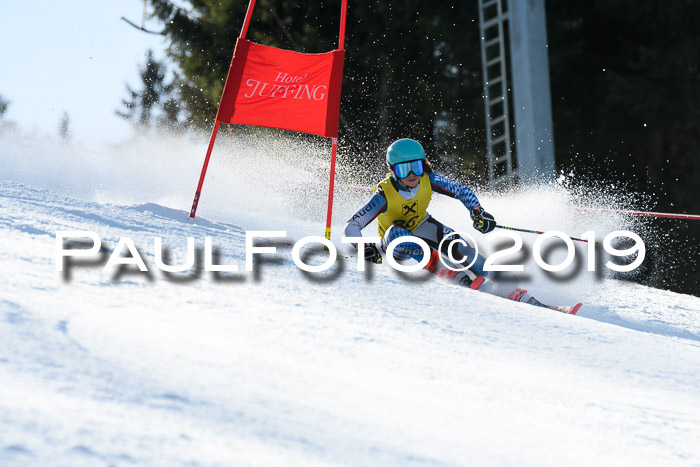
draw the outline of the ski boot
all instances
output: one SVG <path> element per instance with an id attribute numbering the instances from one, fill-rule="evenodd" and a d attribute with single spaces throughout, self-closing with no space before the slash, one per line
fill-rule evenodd
<path id="1" fill-rule="evenodd" d="M 439 263 L 440 259 L 439 253 L 435 250 L 431 250 L 431 255 L 429 260 L 424 269 L 439 277 L 461 286 L 468 287 L 472 287 L 474 279 L 469 275 L 467 271 L 458 271 L 442 268 Z"/>
<path id="2" fill-rule="evenodd" d="M 565 306 L 547 305 L 542 303 L 527 293 L 527 290 L 516 288 L 509 294 L 508 298 L 512 300 L 520 302 L 561 312 L 562 313 L 575 315 L 582 305 L 581 303 L 571 306 Z"/>
<path id="3" fill-rule="evenodd" d="M 516 288 L 509 294 L 508 299 L 519 302 L 527 303 L 528 304 L 541 307 L 548 308 L 548 306 L 542 303 L 533 297 L 524 289 Z"/>
<path id="4" fill-rule="evenodd" d="M 474 290 L 476 290 L 509 299 L 514 301 L 527 303 L 536 306 L 547 307 L 526 292 L 528 291 L 517 287 L 509 293 L 504 290 L 503 287 L 496 285 L 491 282 L 486 282 L 486 278 L 482 276 L 478 276 L 472 280 L 470 287 Z"/>

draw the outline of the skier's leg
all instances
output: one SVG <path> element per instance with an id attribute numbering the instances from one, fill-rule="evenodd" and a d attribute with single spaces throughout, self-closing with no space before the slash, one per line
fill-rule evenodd
<path id="1" fill-rule="evenodd" d="M 397 245 L 397 246 L 393 251 L 393 255 L 396 260 L 400 261 L 412 258 L 419 262 L 423 260 L 423 248 L 417 243 L 406 240 Z M 384 252 L 386 252 L 389 244 L 399 238 L 403 238 L 408 237 L 413 238 L 414 236 L 411 232 L 404 228 L 392 224 L 386 231 L 382 241 L 382 248 Z"/>
<path id="2" fill-rule="evenodd" d="M 478 252 L 465 241 L 449 227 L 441 223 L 431 216 L 428 216 L 424 222 L 417 228 L 413 231 L 413 235 L 417 236 L 425 240 L 431 248 L 437 250 L 441 247 L 440 255 L 442 262 L 452 270 L 460 270 L 473 261 L 472 265 L 469 269 L 475 276 L 487 276 L 488 272 L 484 270 L 485 258 L 477 253 Z M 454 262 L 449 259 L 450 255 L 455 260 Z M 450 237 L 443 242 L 443 238 Z"/>
<path id="3" fill-rule="evenodd" d="M 386 252 L 389 244 L 398 238 L 406 239 L 396 247 L 393 252 L 394 258 L 399 261 L 411 258 L 419 262 L 423 260 L 425 253 L 419 244 L 411 241 L 410 238 L 416 238 L 415 235 L 404 228 L 392 225 L 385 233 L 382 243 L 382 248 Z M 445 269 L 440 262 L 441 258 L 437 250 L 437 245 L 432 238 L 419 237 L 429 245 L 430 249 L 430 257 L 424 269 L 432 273 L 451 281 L 468 287 L 472 282 L 472 278 L 465 272 L 461 272 Z"/>
<path id="4" fill-rule="evenodd" d="M 425 269 L 460 285 L 504 298 L 537 306 L 546 306 L 533 297 L 524 289 L 508 284 L 498 284 L 485 278 L 487 272 L 483 270 L 484 258 L 478 255 L 474 264 L 470 269 L 473 274 L 480 272 L 475 279 L 465 271 L 453 271 L 461 269 L 462 265 L 453 263 L 449 260 L 447 246 L 451 242 L 443 242 L 443 252 L 438 252 L 439 243 L 445 235 L 453 232 L 453 230 L 430 217 L 412 233 L 404 228 L 393 225 L 385 233 L 382 243 L 382 249 L 386 252 L 389 244 L 398 238 L 405 237 L 421 237 L 430 247 L 430 258 Z M 394 258 L 399 261 L 411 258 L 419 262 L 423 260 L 424 252 L 418 243 L 407 240 L 400 243 L 394 250 Z M 476 253 L 474 249 L 459 242 L 454 242 L 450 248 L 457 248 L 452 251 L 452 257 L 461 262 L 468 264 Z M 451 266 L 453 270 L 447 270 L 441 266 L 441 262 Z M 465 257 L 466 261 L 462 262 Z"/>
<path id="5" fill-rule="evenodd" d="M 472 289 L 477 290 L 511 300 L 526 303 L 537 306 L 546 307 L 545 305 L 529 294 L 527 290 L 517 287 L 513 288 L 513 284 L 498 284 L 488 280 L 484 280 L 482 281 L 474 281 L 472 284 Z"/>
<path id="6" fill-rule="evenodd" d="M 427 265 L 423 268 L 458 285 L 469 286 L 476 274 L 467 270 L 462 271 L 463 265 L 451 262 L 446 255 L 447 248 L 442 254 L 437 251 L 443 236 L 443 231 L 445 227 L 449 233 L 453 231 L 435 220 L 434 222 L 425 222 L 411 233 L 404 228 L 395 225 L 386 230 L 382 245 L 385 252 L 389 244 L 398 238 L 405 237 L 418 237 L 425 241 L 430 247 L 430 256 Z M 417 243 L 405 240 L 394 249 L 394 259 L 401 260 L 412 258 L 419 262 L 423 259 L 424 251 Z M 453 259 L 462 258 L 463 253 L 453 250 Z M 483 257 L 481 263 L 483 264 Z"/>

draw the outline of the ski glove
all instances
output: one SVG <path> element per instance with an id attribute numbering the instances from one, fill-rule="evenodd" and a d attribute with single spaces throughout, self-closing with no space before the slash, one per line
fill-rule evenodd
<path id="1" fill-rule="evenodd" d="M 470 215 L 473 222 L 473 227 L 482 233 L 486 233 L 490 232 L 495 229 L 497 224 L 493 216 L 484 210 L 480 205 L 471 210 Z"/>
<path id="2" fill-rule="evenodd" d="M 378 249 L 375 244 L 366 244 L 364 251 L 364 257 L 365 261 L 372 263 L 378 264 L 382 264 L 382 258 L 380 254 Z"/>

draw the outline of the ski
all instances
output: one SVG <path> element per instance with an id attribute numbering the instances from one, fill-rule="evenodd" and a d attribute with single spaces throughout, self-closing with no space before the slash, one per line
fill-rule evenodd
<path id="1" fill-rule="evenodd" d="M 582 305 L 582 303 L 579 303 L 573 306 L 554 306 L 546 305 L 546 309 L 547 308 L 567 314 L 575 315 L 578 311 Z"/>
<path id="2" fill-rule="evenodd" d="M 546 308 L 568 314 L 575 315 L 583 304 L 581 303 L 571 306 L 556 306 L 543 304 L 533 297 L 531 297 L 528 301 L 524 302 L 531 305 Z M 486 280 L 482 275 L 473 280 L 470 286 L 472 290 L 479 290 Z M 516 288 L 508 298 L 517 302 L 520 301 L 521 293 L 525 293 L 528 291 L 518 288 Z"/>

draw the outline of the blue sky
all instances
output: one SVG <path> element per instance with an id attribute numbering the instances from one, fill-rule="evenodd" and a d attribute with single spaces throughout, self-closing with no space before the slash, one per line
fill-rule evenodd
<path id="1" fill-rule="evenodd" d="M 2 11 L 3 25 L 0 29 L 0 65 L 0 95 L 11 103 L 4 118 L 16 122 L 24 134 L 34 131 L 57 136 L 60 121 L 64 111 L 69 113 L 71 135 L 75 140 L 87 143 L 114 142 L 129 138 L 132 127 L 114 114 L 126 94 L 125 82 L 135 87 L 139 86 L 138 67 L 143 66 L 147 49 L 153 49 L 158 59 L 164 58 L 165 40 L 162 36 L 147 34 L 128 25 L 120 18 L 124 16 L 141 25 L 143 10 L 143 0 L 32 0 L 3 2 Z M 159 24 L 151 22 L 151 29 L 159 29 Z"/>

